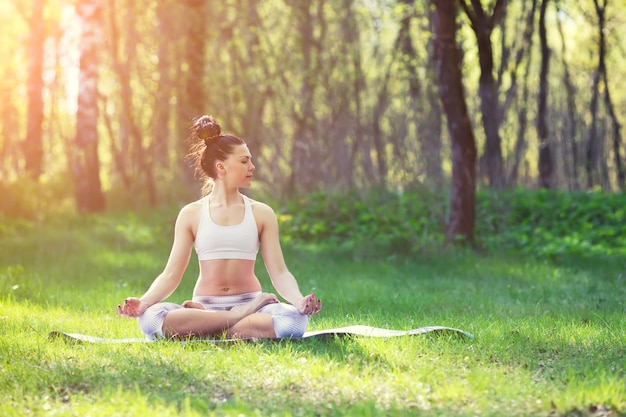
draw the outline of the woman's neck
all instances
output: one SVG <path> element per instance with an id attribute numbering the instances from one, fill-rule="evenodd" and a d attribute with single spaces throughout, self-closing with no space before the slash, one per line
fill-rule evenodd
<path id="1" fill-rule="evenodd" d="M 228 189 L 222 185 L 221 186 L 216 183 L 211 191 L 208 196 L 209 200 L 213 203 L 222 204 L 228 206 L 233 204 L 237 204 L 241 203 L 241 194 L 237 188 L 232 189 Z"/>

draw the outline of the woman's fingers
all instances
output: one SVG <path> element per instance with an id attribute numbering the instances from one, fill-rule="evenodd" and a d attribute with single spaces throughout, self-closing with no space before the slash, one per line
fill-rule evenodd
<path id="1" fill-rule="evenodd" d="M 304 307 L 302 313 L 308 315 L 312 315 L 317 314 L 321 310 L 322 302 L 320 299 L 316 299 L 315 294 L 311 294 L 305 297 Z"/>
<path id="2" fill-rule="evenodd" d="M 320 312 L 322 306 L 322 302 L 321 299 L 316 299 L 318 300 L 312 300 L 312 303 L 311 303 L 309 315 L 314 315 Z"/>
<path id="3" fill-rule="evenodd" d="M 123 307 L 119 305 L 118 304 L 117 309 L 119 315 L 129 316 L 129 312 L 126 306 Z"/>
<path id="4" fill-rule="evenodd" d="M 319 299 L 317 301 L 316 309 L 314 314 L 316 314 L 320 312 L 322 308 L 322 301 L 323 300 Z"/>
<path id="5" fill-rule="evenodd" d="M 119 305 L 117 306 L 118 314 L 123 315 L 130 317 L 136 317 L 137 315 L 137 308 L 139 303 L 135 302 L 137 301 L 133 299 L 126 299 L 123 305 Z"/>

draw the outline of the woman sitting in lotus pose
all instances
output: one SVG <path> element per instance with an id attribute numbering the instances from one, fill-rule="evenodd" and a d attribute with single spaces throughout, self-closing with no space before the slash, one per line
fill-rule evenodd
<path id="1" fill-rule="evenodd" d="M 235 136 L 222 134 L 220 127 L 212 116 L 201 116 L 191 126 L 191 137 L 194 141 L 190 155 L 195 158 L 196 166 L 206 178 L 204 197 L 183 207 L 177 217 L 173 244 L 169 258 L 164 270 L 140 298 L 130 297 L 117 307 L 119 314 L 137 318 L 141 329 L 148 338 L 218 337 L 224 334 L 230 338 L 278 338 L 301 337 L 306 329 L 309 316 L 320 312 L 323 303 L 312 294 L 303 296 L 294 277 L 286 266 L 280 245 L 277 219 L 273 209 L 240 193 L 239 188 L 249 188 L 255 168 L 249 149 L 243 140 Z M 180 305 L 162 301 L 173 293 L 178 286 L 189 261 L 193 245 L 198 256 L 200 269 L 192 299 Z M 261 292 L 261 284 L 253 271 L 259 247 L 270 278 L 278 293 L 291 304 L 280 303 L 275 295 Z"/>

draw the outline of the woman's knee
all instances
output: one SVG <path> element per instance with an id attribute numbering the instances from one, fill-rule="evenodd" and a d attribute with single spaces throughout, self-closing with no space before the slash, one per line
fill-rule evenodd
<path id="1" fill-rule="evenodd" d="M 166 337 L 163 331 L 163 324 L 168 313 L 173 310 L 181 309 L 181 306 L 173 303 L 166 302 L 164 303 L 158 303 L 148 308 L 137 320 L 140 328 L 146 337 L 152 340 Z"/>
<path id="2" fill-rule="evenodd" d="M 308 316 L 300 313 L 295 306 L 283 303 L 269 304 L 259 311 L 270 314 L 271 314 L 275 333 L 277 338 L 297 338 L 302 337 L 305 332 L 308 325 Z"/>

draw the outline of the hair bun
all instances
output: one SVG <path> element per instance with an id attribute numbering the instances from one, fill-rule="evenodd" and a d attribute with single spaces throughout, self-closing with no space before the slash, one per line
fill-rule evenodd
<path id="1" fill-rule="evenodd" d="M 213 116 L 209 115 L 205 115 L 198 118 L 194 123 L 192 127 L 192 130 L 198 138 L 203 140 L 207 146 L 221 135 L 221 129 L 220 125 L 216 122 Z"/>

